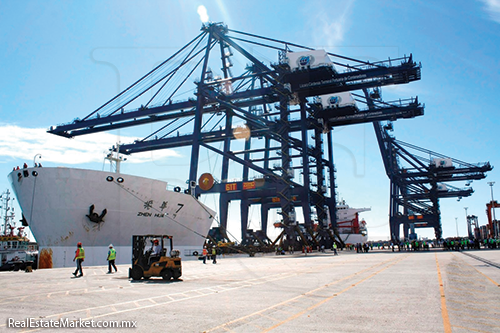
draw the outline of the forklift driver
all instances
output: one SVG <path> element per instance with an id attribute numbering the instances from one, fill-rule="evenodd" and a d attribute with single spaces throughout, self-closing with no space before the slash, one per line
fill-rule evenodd
<path id="1" fill-rule="evenodd" d="M 160 256 L 161 254 L 162 248 L 159 243 L 159 241 L 158 239 L 154 239 L 153 241 L 153 245 L 152 252 L 151 256 Z"/>
<path id="2" fill-rule="evenodd" d="M 152 242 L 152 247 L 149 252 L 150 252 L 149 260 L 149 264 L 151 264 L 154 262 L 159 260 L 162 252 L 162 248 L 160 244 L 159 245 L 159 240 L 155 238 Z"/>

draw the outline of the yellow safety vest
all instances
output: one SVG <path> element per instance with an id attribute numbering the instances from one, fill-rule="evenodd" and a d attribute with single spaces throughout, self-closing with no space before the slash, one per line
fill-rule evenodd
<path id="1" fill-rule="evenodd" d="M 109 255 L 108 258 L 109 256 L 108 260 L 115 260 L 116 258 L 116 250 L 113 248 L 112 247 L 109 251 Z"/>
<path id="2" fill-rule="evenodd" d="M 77 254 L 77 259 L 84 259 L 85 257 L 85 252 L 83 248 L 79 248 L 78 255 Z"/>

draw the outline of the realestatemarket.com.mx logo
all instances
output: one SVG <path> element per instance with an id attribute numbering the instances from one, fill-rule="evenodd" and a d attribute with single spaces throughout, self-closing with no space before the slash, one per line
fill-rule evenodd
<path id="1" fill-rule="evenodd" d="M 85 320 L 81 319 L 77 320 L 70 320 L 67 318 L 56 320 L 51 319 L 49 320 L 30 318 L 23 320 L 15 320 L 12 318 L 8 318 L 7 323 L 7 328 L 137 328 L 137 321 L 107 321 Z"/>

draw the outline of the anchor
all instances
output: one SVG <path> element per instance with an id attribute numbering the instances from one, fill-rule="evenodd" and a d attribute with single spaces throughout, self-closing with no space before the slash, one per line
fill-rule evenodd
<path id="1" fill-rule="evenodd" d="M 107 209 L 104 209 L 100 215 L 98 213 L 94 212 L 95 207 L 94 204 L 92 204 L 89 209 L 89 214 L 85 216 L 87 216 L 91 222 L 98 223 L 104 222 L 104 220 L 103 219 L 107 212 Z"/>

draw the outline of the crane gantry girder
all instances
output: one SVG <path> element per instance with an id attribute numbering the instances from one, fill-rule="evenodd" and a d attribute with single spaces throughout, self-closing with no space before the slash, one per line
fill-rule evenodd
<path id="1" fill-rule="evenodd" d="M 409 223 L 410 225 L 411 223 L 413 228 L 440 228 L 440 222 L 436 218 L 436 214 L 430 214 L 422 213 L 424 214 L 412 215 L 406 215 L 396 216 L 391 219 L 391 225 L 398 226 L 401 224 L 407 226 L 404 231 L 405 235 L 405 238 L 408 238 Z"/>
<path id="2" fill-rule="evenodd" d="M 397 106 L 389 106 L 385 108 L 380 108 L 376 110 L 362 111 L 352 115 L 333 117 L 328 119 L 328 124 L 329 128 L 377 121 L 389 120 L 393 121 L 402 118 L 411 118 L 423 115 L 423 106 L 419 104 L 414 104 L 401 107 Z M 120 146 L 120 153 L 129 154 L 160 149 L 188 146 L 192 144 L 193 135 L 191 134 L 139 141 L 131 144 L 124 144 Z M 250 137 L 261 137 L 265 135 L 269 132 L 276 132 L 279 124 L 270 120 L 266 127 L 257 128 L 251 127 Z M 216 142 L 226 140 L 224 129 L 202 133 L 202 140 L 206 142 Z M 146 120 L 149 122 L 174 119 L 182 117 L 194 117 L 194 111 L 186 111 L 174 115 L 156 116 L 156 118 Z M 290 133 L 301 131 L 303 120 L 293 120 L 289 122 L 290 124 Z M 306 120 L 308 129 L 313 129 L 321 125 L 316 118 L 310 117 Z M 93 129 L 84 129 L 85 133 Z M 235 139 L 233 134 L 230 139 Z M 215 109 L 209 112 L 217 112 Z"/>
<path id="3" fill-rule="evenodd" d="M 284 70 L 283 80 L 291 85 L 291 91 L 302 97 L 316 96 L 334 93 L 358 90 L 397 84 L 403 84 L 421 79 L 421 65 L 413 61 L 411 57 L 381 62 L 371 65 L 363 65 L 367 68 L 361 68 L 351 67 L 349 72 L 339 73 L 334 69 L 329 67 L 325 67 L 310 69 L 303 69 L 292 72 L 288 72 Z M 398 61 L 402 62 L 398 65 L 391 64 Z"/>
<path id="4" fill-rule="evenodd" d="M 474 192 L 473 190 L 469 188 L 470 189 L 458 190 L 438 191 L 436 195 L 438 199 L 439 198 L 447 198 L 466 197 L 470 196 Z M 430 195 L 433 195 L 429 193 L 412 193 L 410 194 L 406 194 L 404 197 L 405 200 L 424 200 L 429 199 Z"/>
<path id="5" fill-rule="evenodd" d="M 123 111 L 106 116 L 97 115 L 92 118 L 87 117 L 83 120 L 76 119 L 71 123 L 51 127 L 47 132 L 66 137 L 70 137 L 161 121 L 186 116 L 179 113 L 165 114 L 169 112 L 195 108 L 197 104 L 196 100 L 191 99 L 186 101 L 159 106 L 147 107 L 142 106 L 136 110 Z M 322 84 L 314 87 L 315 94 L 307 94 L 303 97 L 349 91 L 364 88 L 371 88 L 391 84 L 409 83 L 409 80 L 396 80 L 393 76 L 406 77 L 416 80 L 421 76 L 409 75 L 411 71 L 420 71 L 420 66 L 413 62 L 410 57 L 407 61 L 404 57 L 404 62 L 397 66 L 386 66 L 377 64 L 376 68 L 351 70 L 354 71 L 336 75 L 330 67 L 315 69 L 310 71 L 325 71 L 338 76 L 333 83 Z M 283 80 L 290 80 L 292 90 L 288 90 L 282 84 L 278 93 L 275 87 L 268 87 L 236 92 L 231 94 L 215 93 L 213 86 L 222 82 L 218 81 L 210 82 L 202 85 L 198 84 L 199 88 L 206 92 L 211 92 L 212 101 L 207 101 L 208 106 L 203 105 L 203 113 L 220 111 L 218 106 L 210 105 L 210 102 L 222 101 L 226 102 L 228 106 L 235 101 L 233 107 L 238 108 L 277 102 L 281 94 L 297 92 L 302 95 L 305 90 L 300 86 L 294 87 L 296 81 L 292 79 L 297 75 L 304 75 L 305 70 L 301 70 L 297 73 L 285 72 Z M 332 124 L 338 126 L 357 123 L 355 119 L 363 118 L 364 122 L 388 120 L 385 118 L 411 118 L 423 114 L 423 107 L 419 108 L 412 105 L 398 107 L 378 108 L 380 115 L 369 111 L 349 116 L 335 116 L 335 110 L 330 110 L 331 117 L 327 118 Z M 235 82 L 259 75 L 278 74 L 267 68 L 264 72 L 247 76 L 229 79 L 230 82 Z M 349 86 L 349 82 L 360 80 L 360 76 L 363 80 L 374 80 L 363 83 L 361 87 Z M 324 117 L 328 117 L 328 112 L 324 112 Z M 190 111 L 189 115 L 194 115 L 194 111 Z"/>
<path id="6" fill-rule="evenodd" d="M 385 148 L 387 152 L 392 152 L 396 157 L 405 161 L 410 167 L 400 167 L 397 163 L 396 159 L 390 159 L 386 154 L 384 157 L 388 165 L 393 163 L 393 168 L 388 168 L 387 172 L 399 175 L 403 178 L 418 178 L 429 177 L 439 182 L 443 179 L 464 180 L 478 180 L 486 177 L 485 173 L 492 170 L 490 162 L 473 164 L 446 157 L 446 156 L 396 139 L 390 136 L 385 129 L 377 125 L 377 131 L 382 132 L 380 136 L 386 144 Z M 447 159 L 454 164 L 450 165 L 437 166 L 431 158 L 426 156 L 433 156 L 437 159 Z M 411 153 L 406 147 L 425 154 L 426 157 L 420 156 L 415 153 Z"/>
<path id="7" fill-rule="evenodd" d="M 433 173 L 435 178 L 440 182 L 449 181 L 478 180 L 484 179 L 486 177 L 485 173 L 492 170 L 492 166 L 488 163 L 480 165 L 460 168 L 454 168 L 456 167 L 448 168 L 438 168 L 434 170 L 413 170 L 407 169 L 400 175 L 404 179 L 408 179 L 407 182 L 416 183 L 428 180 L 429 172 Z"/>
<path id="8" fill-rule="evenodd" d="M 87 134 L 163 121 L 195 117 L 195 112 L 192 108 L 195 101 L 188 101 L 160 107 L 147 108 L 122 114 L 114 115 L 103 118 L 81 121 L 75 120 L 73 124 L 61 125 L 47 132 L 66 137 L 72 137 Z M 328 116 L 328 113 L 333 114 L 335 110 L 327 110 L 323 113 L 316 111 L 320 117 L 325 118 L 329 127 L 358 124 L 375 121 L 394 120 L 401 118 L 411 118 L 423 115 L 423 106 L 414 103 L 410 105 L 381 107 L 376 110 L 359 111 L 355 114 L 339 116 Z M 177 137 L 163 138 L 159 141 L 155 140 L 143 141 L 121 146 L 120 152 L 127 154 L 144 151 L 168 148 L 181 147 L 183 141 L 186 146 L 191 144 L 194 137 L 190 134 Z M 251 137 L 260 137 L 268 131 L 276 131 L 277 122 L 268 121 L 266 127 L 252 129 Z M 203 140 L 211 138 L 209 142 L 224 141 L 223 131 L 211 131 L 209 135 L 201 134 L 204 136 Z M 290 132 L 297 132 L 301 130 L 301 124 L 303 120 L 291 120 L 290 125 Z M 262 100 L 249 103 L 248 101 L 235 104 L 234 108 L 240 109 L 244 107 L 261 104 Z M 218 113 L 223 112 L 220 107 L 212 105 L 204 109 L 204 113 Z M 309 117 L 308 122 L 308 129 L 314 129 L 318 124 L 317 118 Z M 184 109 L 191 108 L 191 110 Z"/>
<path id="9" fill-rule="evenodd" d="M 317 117 L 323 118 L 330 129 L 334 127 L 378 121 L 394 121 L 398 119 L 406 119 L 424 115 L 424 106 L 419 103 L 416 99 L 415 101 L 406 105 L 392 105 L 388 104 L 384 107 L 379 107 L 375 109 L 355 112 L 350 114 L 342 114 L 341 108 L 331 108 L 320 110 L 315 110 L 313 111 Z"/>
<path id="10" fill-rule="evenodd" d="M 457 176 L 451 175 L 439 175 L 435 178 L 439 183 L 446 182 L 462 181 L 479 180 L 484 179 L 485 177 L 484 173 L 476 174 L 478 173 L 474 172 L 470 174 L 465 174 Z M 425 173 L 419 172 L 418 176 L 413 175 L 409 175 L 403 174 L 402 177 L 404 179 L 403 182 L 407 184 L 425 184 L 430 183 L 431 179 L 425 176 Z M 483 172 L 490 171 L 491 170 L 486 170 Z"/>
<path id="11" fill-rule="evenodd" d="M 279 206 L 280 199 L 277 194 L 277 189 L 279 184 L 272 180 L 270 180 L 256 187 L 255 183 L 252 181 L 239 181 L 215 184 L 210 190 L 202 190 L 198 185 L 195 191 L 199 194 L 224 193 L 227 200 L 241 200 L 243 195 L 252 204 L 267 204 L 272 205 L 273 208 Z M 305 188 L 302 186 L 296 186 L 291 189 L 292 201 L 298 206 L 302 203 L 300 199 L 300 195 Z"/>

